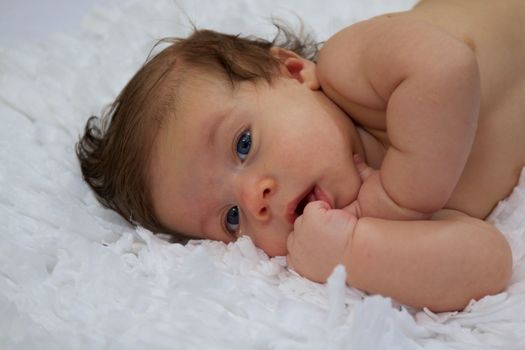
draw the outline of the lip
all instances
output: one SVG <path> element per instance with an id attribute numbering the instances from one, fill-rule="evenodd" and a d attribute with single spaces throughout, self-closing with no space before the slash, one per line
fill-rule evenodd
<path id="1" fill-rule="evenodd" d="M 320 200 L 325 202 L 330 206 L 330 210 L 334 208 L 334 203 L 332 203 L 332 201 L 328 196 L 319 186 L 315 186 L 314 189 L 314 194 L 316 198 L 316 200 Z"/>
<path id="2" fill-rule="evenodd" d="M 321 200 L 329 204 L 330 208 L 333 208 L 333 204 L 331 200 L 328 196 L 317 184 L 312 187 L 314 188 L 310 187 L 298 196 L 291 202 L 287 205 L 286 210 L 286 218 L 289 223 L 293 225 L 298 216 L 295 211 L 301 200 L 305 197 L 310 193 L 313 192 L 314 196 L 315 196 L 315 200 Z"/>

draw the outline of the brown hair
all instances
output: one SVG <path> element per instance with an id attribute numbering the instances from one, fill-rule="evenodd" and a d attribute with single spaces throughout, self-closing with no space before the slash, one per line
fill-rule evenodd
<path id="1" fill-rule="evenodd" d="M 130 80 L 116 99 L 103 113 L 101 118 L 94 116 L 89 118 L 85 127 L 84 134 L 76 145 L 76 152 L 84 179 L 93 190 L 101 204 L 116 211 L 129 222 L 135 225 L 140 225 L 154 232 L 170 233 L 176 242 L 186 242 L 188 237 L 164 227 L 156 217 L 153 208 L 147 183 L 147 170 L 152 146 L 158 130 L 169 112 L 173 111 L 177 92 L 181 85 L 186 68 L 201 68 L 224 75 L 234 87 L 237 82 L 266 80 L 270 84 L 280 62 L 270 52 L 271 47 L 278 46 L 291 50 L 308 59 L 315 60 L 318 52 L 318 45 L 309 35 L 295 35 L 287 26 L 273 21 L 278 31 L 273 41 L 269 41 L 253 37 L 244 37 L 219 33 L 209 30 L 194 30 L 188 38 L 173 38 L 163 39 L 156 44 L 166 43 L 170 44 L 156 55 L 148 59 Z"/>

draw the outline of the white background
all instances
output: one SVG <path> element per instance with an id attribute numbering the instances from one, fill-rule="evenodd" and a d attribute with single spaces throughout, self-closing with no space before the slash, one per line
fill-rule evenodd
<path id="1" fill-rule="evenodd" d="M 69 32 L 78 31 L 82 19 L 91 7 L 98 5 L 101 6 L 106 6 L 125 2 L 127 0 L 11 0 L 0 0 L 0 46 L 7 47 L 15 47 L 25 43 L 31 43 L 45 38 L 57 32 Z"/>

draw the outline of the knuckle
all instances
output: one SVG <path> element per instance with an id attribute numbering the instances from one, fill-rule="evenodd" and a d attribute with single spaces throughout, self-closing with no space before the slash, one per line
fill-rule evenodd
<path id="1" fill-rule="evenodd" d="M 298 231 L 298 230 L 302 223 L 303 219 L 303 217 L 301 216 L 299 217 L 295 220 L 295 221 L 293 225 L 294 227 L 294 231 Z"/>
<path id="2" fill-rule="evenodd" d="M 294 267 L 291 256 L 289 255 L 287 255 L 286 259 L 288 268 L 294 270 L 295 270 Z"/>
<path id="3" fill-rule="evenodd" d="M 294 234 L 292 231 L 291 235 L 290 233 L 287 239 L 287 247 L 288 251 L 292 250 L 293 249 L 294 241 Z"/>

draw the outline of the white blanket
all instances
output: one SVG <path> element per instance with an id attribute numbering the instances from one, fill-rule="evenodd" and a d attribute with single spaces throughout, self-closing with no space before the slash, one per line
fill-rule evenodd
<path id="1" fill-rule="evenodd" d="M 269 19 L 273 15 L 297 23 L 293 13 L 297 13 L 320 42 L 348 24 L 383 12 L 408 9 L 415 1 L 361 0 L 285 1 L 205 1 L 141 0 L 117 7 L 95 9 L 85 18 L 82 31 L 60 35 L 38 44 L 0 50 L 0 349 L 338 349 L 525 349 L 525 176 L 508 200 L 501 203 L 490 218 L 506 235 L 514 252 L 514 273 L 507 292 L 471 303 L 464 312 L 442 314 L 399 308 L 390 299 L 377 296 L 367 297 L 344 285 L 344 271 L 336 270 L 327 285 L 315 284 L 287 271 L 284 258 L 270 259 L 245 238 L 229 245 L 211 241 L 192 242 L 186 246 L 169 244 L 145 230 L 132 228 L 114 213 L 101 207 L 82 180 L 73 149 L 88 116 L 100 113 L 102 106 L 110 102 L 144 60 L 155 40 L 164 36 L 185 36 L 190 31 L 186 15 L 198 26 L 233 33 L 254 34 L 270 38 L 273 32 Z"/>

